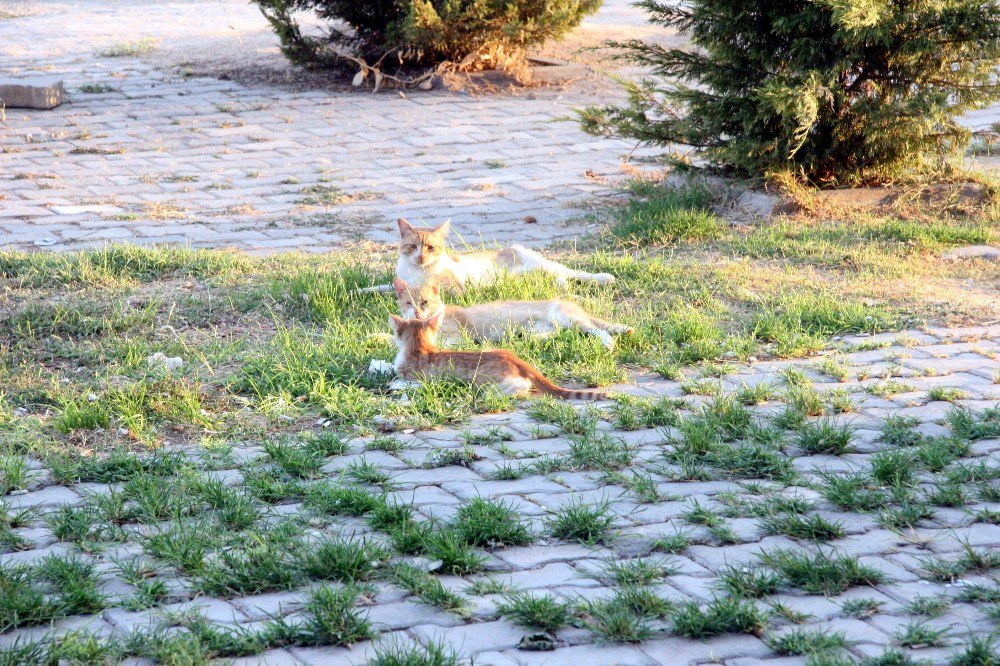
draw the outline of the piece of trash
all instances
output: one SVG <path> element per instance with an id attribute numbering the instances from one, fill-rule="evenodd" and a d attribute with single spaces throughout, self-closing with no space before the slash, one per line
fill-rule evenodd
<path id="1" fill-rule="evenodd" d="M 550 651 L 555 649 L 555 643 L 551 637 L 544 633 L 537 633 L 523 636 L 517 644 L 517 649 L 528 651 Z"/>
<path id="2" fill-rule="evenodd" d="M 368 374 L 395 374 L 395 367 L 390 363 L 380 359 L 371 359 L 368 369 Z"/>
<path id="3" fill-rule="evenodd" d="M 44 237 L 36 240 L 32 243 L 36 246 L 52 246 L 58 243 L 57 239 L 50 237 Z"/>
<path id="4" fill-rule="evenodd" d="M 148 365 L 153 366 L 162 365 L 166 370 L 170 371 L 182 368 L 184 365 L 184 360 L 180 357 L 168 357 L 161 352 L 157 352 L 149 356 L 146 359 Z"/>

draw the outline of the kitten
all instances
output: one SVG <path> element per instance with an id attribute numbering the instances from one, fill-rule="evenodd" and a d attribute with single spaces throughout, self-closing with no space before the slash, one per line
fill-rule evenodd
<path id="1" fill-rule="evenodd" d="M 551 336 L 558 327 L 576 327 L 588 334 L 598 337 L 609 350 L 616 345 L 611 333 L 633 334 L 634 329 L 591 316 L 575 303 L 563 300 L 533 301 L 502 301 L 463 307 L 443 305 L 438 284 L 430 283 L 414 289 L 398 277 L 393 282 L 402 315 L 407 318 L 423 318 L 442 310 L 444 317 L 438 337 L 446 345 L 454 344 L 466 336 L 474 340 L 500 341 L 512 327 L 522 327 L 535 336 Z"/>
<path id="2" fill-rule="evenodd" d="M 523 273 L 538 271 L 553 275 L 559 284 L 564 285 L 571 279 L 604 283 L 610 283 L 616 279 L 608 273 L 590 273 L 573 269 L 546 258 L 538 252 L 519 246 L 498 250 L 451 255 L 446 252 L 446 239 L 451 224 L 447 221 L 432 229 L 417 229 L 400 217 L 398 224 L 401 240 L 399 257 L 396 268 L 396 276 L 415 286 L 421 286 L 434 277 L 444 286 L 461 289 L 468 280 L 488 285 L 505 273 Z M 393 291 L 393 285 L 376 285 L 359 291 L 387 293 Z"/>
<path id="3" fill-rule="evenodd" d="M 602 400 L 609 398 L 608 392 L 593 390 L 569 390 L 554 384 L 532 366 L 509 351 L 503 350 L 468 351 L 441 351 L 435 342 L 443 317 L 439 312 L 426 319 L 405 319 L 391 314 L 389 321 L 399 351 L 393 364 L 397 372 L 403 379 L 411 380 L 429 376 L 447 376 L 481 385 L 495 384 L 507 395 L 526 398 L 532 390 L 565 399 Z"/>

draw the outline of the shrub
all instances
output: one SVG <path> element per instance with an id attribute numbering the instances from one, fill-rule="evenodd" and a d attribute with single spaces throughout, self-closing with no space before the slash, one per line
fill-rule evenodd
<path id="1" fill-rule="evenodd" d="M 502 63 L 502 58 L 522 54 L 525 48 L 563 35 L 600 7 L 601 0 L 376 0 L 361 2 L 354 0 L 254 0 L 281 39 L 283 53 L 294 62 L 311 65 L 336 63 L 345 52 L 373 63 L 391 53 L 393 61 L 417 65 L 448 61 L 478 66 Z M 320 20 L 327 23 L 327 32 L 322 38 L 302 34 L 295 12 L 313 11 Z"/>
<path id="2" fill-rule="evenodd" d="M 711 164 L 743 175 L 758 176 L 791 171 L 824 186 L 884 181 L 910 167 L 931 166 L 935 157 L 956 153 L 966 145 L 971 134 L 955 120 L 961 114 L 1000 98 L 995 76 L 1000 62 L 1000 0 L 956 0 L 940 3 L 912 0 L 695 0 L 685 3 L 642 0 L 651 22 L 680 30 L 692 40 L 694 50 L 671 49 L 637 40 L 608 43 L 620 50 L 619 57 L 650 69 L 660 78 L 628 83 L 629 101 L 625 107 L 592 107 L 579 112 L 584 129 L 591 133 L 617 135 L 656 145 L 681 144 L 696 147 Z"/>

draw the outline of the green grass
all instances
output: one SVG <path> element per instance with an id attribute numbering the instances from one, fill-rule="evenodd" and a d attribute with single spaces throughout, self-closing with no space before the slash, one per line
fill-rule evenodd
<path id="1" fill-rule="evenodd" d="M 100 51 L 98 55 L 111 58 L 128 57 L 139 57 L 147 54 L 156 49 L 158 45 L 158 41 L 150 38 L 142 38 L 140 39 L 128 40 L 112 44 Z"/>
<path id="2" fill-rule="evenodd" d="M 570 605 L 566 602 L 546 594 L 537 594 L 521 591 L 515 591 L 505 596 L 497 606 L 498 614 L 516 624 L 526 627 L 552 632 L 566 625 L 570 619 Z"/>

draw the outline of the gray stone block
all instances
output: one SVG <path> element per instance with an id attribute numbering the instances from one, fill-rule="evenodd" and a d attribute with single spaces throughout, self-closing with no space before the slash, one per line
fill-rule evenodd
<path id="1" fill-rule="evenodd" d="M 39 78 L 21 79 L 5 78 L 0 80 L 0 100 L 6 108 L 24 108 L 46 110 L 54 108 L 66 101 L 66 94 L 62 80 L 47 78 Z"/>

